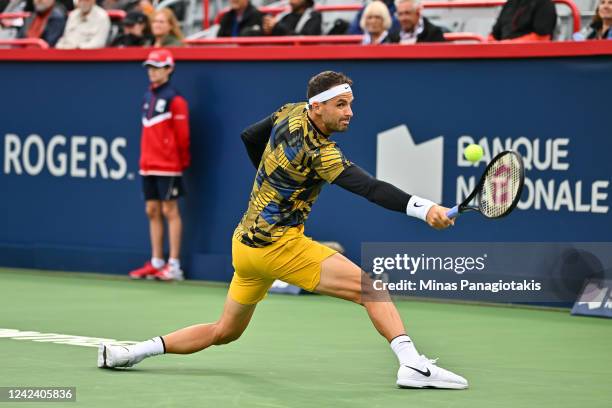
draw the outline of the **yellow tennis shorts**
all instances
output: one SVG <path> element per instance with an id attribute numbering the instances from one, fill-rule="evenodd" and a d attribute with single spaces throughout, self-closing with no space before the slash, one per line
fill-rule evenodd
<path id="1" fill-rule="evenodd" d="M 268 246 L 261 248 L 253 248 L 242 243 L 234 236 L 232 240 L 232 262 L 235 271 L 229 289 L 229 294 L 232 299 L 241 304 L 255 304 L 262 300 L 274 281 L 278 279 L 312 292 L 320 282 L 321 262 L 337 252 L 330 248 L 319 243 L 304 235 L 304 230 L 303 226 L 289 228 L 279 240 Z"/>

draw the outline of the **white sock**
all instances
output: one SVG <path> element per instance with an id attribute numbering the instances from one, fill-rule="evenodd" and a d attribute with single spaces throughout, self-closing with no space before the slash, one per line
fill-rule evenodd
<path id="1" fill-rule="evenodd" d="M 412 341 L 409 336 L 405 335 L 401 335 L 396 337 L 391 341 L 390 345 L 393 351 L 396 355 L 401 365 L 410 364 L 418 359 L 419 355 Z"/>
<path id="2" fill-rule="evenodd" d="M 175 258 L 169 258 L 168 262 L 171 267 L 173 268 L 180 269 L 180 260 Z"/>
<path id="3" fill-rule="evenodd" d="M 165 345 L 161 337 L 155 337 L 153 338 L 133 345 L 127 346 L 133 354 L 134 358 L 134 364 L 139 362 L 146 358 L 157 355 L 164 354 L 165 352 Z"/>
<path id="4" fill-rule="evenodd" d="M 157 269 L 161 269 L 165 264 L 165 263 L 164 259 L 160 258 L 152 257 L 151 259 L 151 263 L 153 267 Z"/>

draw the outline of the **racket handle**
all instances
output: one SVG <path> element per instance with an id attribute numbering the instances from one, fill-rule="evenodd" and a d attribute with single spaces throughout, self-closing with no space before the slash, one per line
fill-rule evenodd
<path id="1" fill-rule="evenodd" d="M 459 214 L 458 206 L 457 205 L 453 207 L 446 213 L 446 214 L 448 218 L 454 218 L 458 216 Z"/>

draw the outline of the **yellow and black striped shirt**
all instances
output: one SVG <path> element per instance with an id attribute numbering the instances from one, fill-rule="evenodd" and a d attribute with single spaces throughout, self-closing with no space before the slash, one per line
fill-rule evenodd
<path id="1" fill-rule="evenodd" d="M 289 227 L 299 226 L 305 222 L 325 182 L 331 183 L 351 164 L 344 156 L 338 146 L 325 135 L 318 131 L 308 118 L 307 103 L 286 104 L 270 117 L 272 126 L 268 141 L 260 161 L 250 197 L 248 208 L 235 232 L 235 236 L 243 243 L 252 247 L 264 247 L 278 240 Z"/>

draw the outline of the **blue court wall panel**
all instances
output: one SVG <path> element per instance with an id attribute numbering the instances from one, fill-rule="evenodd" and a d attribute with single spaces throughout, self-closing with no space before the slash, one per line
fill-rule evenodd
<path id="1" fill-rule="evenodd" d="M 247 205 L 255 173 L 240 140 L 240 131 L 288 102 L 304 101 L 307 79 L 322 70 L 340 70 L 354 79 L 354 118 L 347 133 L 333 135 L 348 158 L 371 173 L 377 172 L 377 141 L 390 129 L 415 143 L 410 159 L 391 167 L 391 171 L 412 181 L 420 173 L 421 183 L 429 180 L 422 168 L 441 162 L 442 180 L 430 180 L 440 187 L 442 202 L 451 207 L 457 200 L 457 190 L 481 173 L 485 165 L 467 167 L 458 157 L 459 141 L 484 141 L 492 150 L 506 142 L 524 154 L 537 155 L 538 165 L 527 170 L 530 186 L 523 194 L 523 208 L 502 220 L 491 222 L 474 215 L 464 215 L 454 228 L 440 232 L 402 214 L 389 212 L 334 186 L 325 187 L 306 225 L 307 234 L 319 240 L 341 242 L 352 259 L 359 262 L 361 242 L 393 241 L 611 241 L 612 221 L 609 213 L 612 139 L 609 122 L 612 57 L 580 57 L 572 58 L 476 60 L 250 61 L 179 61 L 173 82 L 190 104 L 193 164 L 184 177 L 188 194 L 182 205 L 185 226 L 183 259 L 191 278 L 229 280 L 231 276 L 231 234 Z M 4 192 L 0 205 L 0 265 L 60 270 L 81 270 L 121 274 L 143 262 L 149 255 L 148 232 L 138 173 L 141 98 L 148 84 L 145 71 L 138 62 L 3 62 L 0 66 L 3 97 L 0 101 L 0 191 Z M 424 142 L 441 137 L 441 149 L 418 153 Z M 396 149 L 410 149 L 410 143 L 400 142 Z"/>

